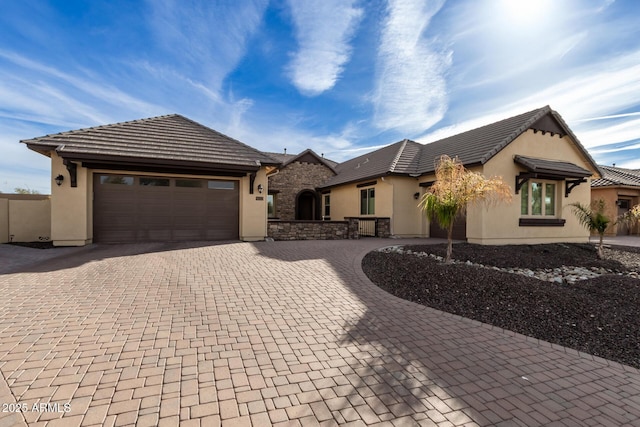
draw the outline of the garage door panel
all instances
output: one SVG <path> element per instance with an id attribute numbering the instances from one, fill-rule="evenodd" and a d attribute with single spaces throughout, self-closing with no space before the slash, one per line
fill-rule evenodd
<path id="1" fill-rule="evenodd" d="M 190 240 L 238 240 L 239 230 L 239 187 L 237 181 L 207 180 L 158 177 L 127 177 L 118 175 L 96 174 L 94 178 L 94 241 L 99 242 L 185 241 Z"/>
<path id="2" fill-rule="evenodd" d="M 138 230 L 136 237 L 136 242 L 155 241 L 172 241 L 172 234 L 170 229 L 146 229 L 142 230 Z"/>
<path id="3" fill-rule="evenodd" d="M 137 237 L 135 231 L 131 229 L 110 229 L 108 233 L 102 233 L 94 232 L 94 240 L 103 243 L 109 243 L 132 242 L 137 241 Z"/>

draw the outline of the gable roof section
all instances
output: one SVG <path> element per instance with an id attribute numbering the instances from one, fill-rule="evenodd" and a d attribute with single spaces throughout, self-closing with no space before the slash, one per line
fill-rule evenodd
<path id="1" fill-rule="evenodd" d="M 596 164 L 559 114 L 547 106 L 524 113 L 425 145 L 422 155 L 420 168 L 423 173 L 433 172 L 435 168 L 435 162 L 444 154 L 454 157 L 458 157 L 465 166 L 484 164 L 497 154 L 504 148 L 529 129 L 545 133 L 558 134 L 562 137 L 569 134 L 592 167 L 597 170 Z"/>
<path id="2" fill-rule="evenodd" d="M 351 182 L 355 182 L 392 174 L 416 174 L 416 158 L 420 151 L 422 145 L 416 142 L 406 139 L 339 164 L 335 168 L 337 175 L 328 180 L 322 187 L 324 188 Z"/>
<path id="3" fill-rule="evenodd" d="M 324 165 L 330 169 L 335 173 L 335 167 L 338 163 L 320 156 L 311 149 L 307 149 L 302 152 L 296 155 L 283 154 L 279 153 L 265 153 L 267 154 L 275 159 L 279 159 L 281 163 L 281 167 L 284 167 L 291 163 L 298 161 L 299 162 L 304 162 L 311 163 L 320 164 Z"/>
<path id="4" fill-rule="evenodd" d="M 418 176 L 434 172 L 438 159 L 443 155 L 457 158 L 467 167 L 484 164 L 528 129 L 545 133 L 557 134 L 570 136 L 594 171 L 598 171 L 597 165 L 558 113 L 546 106 L 531 111 L 424 145 L 410 140 L 404 140 L 341 164 L 336 168 L 338 175 L 327 182 L 323 187 L 328 187 L 391 174 L 403 174 L 411 176 Z M 371 161 L 371 165 L 366 165 L 367 160 Z"/>
<path id="5" fill-rule="evenodd" d="M 217 170 L 252 171 L 257 170 L 262 165 L 277 165 L 278 161 L 263 153 L 243 143 L 180 115 L 175 114 L 76 130 L 21 141 L 31 149 L 44 154 L 53 151 L 65 159 L 103 165 L 121 165 L 125 167 L 156 167 L 160 166 L 204 170 L 213 168 Z"/>
<path id="6" fill-rule="evenodd" d="M 592 181 L 591 186 L 594 187 L 621 186 L 640 187 L 640 170 L 636 170 L 599 165 L 600 171 L 601 169 L 602 178 L 598 179 Z"/>

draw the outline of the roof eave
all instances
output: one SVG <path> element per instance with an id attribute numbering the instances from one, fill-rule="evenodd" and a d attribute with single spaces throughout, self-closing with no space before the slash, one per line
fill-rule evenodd
<path id="1" fill-rule="evenodd" d="M 353 184 L 374 179 L 382 178 L 393 174 L 389 172 L 387 172 L 383 174 L 378 174 L 370 175 L 365 177 L 361 177 L 343 182 L 341 182 L 334 184 L 327 185 L 323 185 L 316 187 L 319 189 L 328 189 L 340 186 Z"/>
<path id="2" fill-rule="evenodd" d="M 49 157 L 52 151 L 55 151 L 55 147 L 48 145 L 43 144 L 31 143 L 25 140 L 19 142 L 22 143 L 26 144 L 27 148 L 33 151 L 46 156 Z"/>
<path id="3" fill-rule="evenodd" d="M 212 163 L 199 161 L 181 160 L 158 158 L 132 157 L 75 153 L 58 152 L 63 159 L 90 164 L 99 164 L 115 166 L 121 166 L 125 171 L 127 167 L 142 168 L 162 168 L 162 167 L 199 170 L 211 170 L 248 173 L 257 171 L 266 164 L 261 163 L 253 165 L 241 164 Z"/>

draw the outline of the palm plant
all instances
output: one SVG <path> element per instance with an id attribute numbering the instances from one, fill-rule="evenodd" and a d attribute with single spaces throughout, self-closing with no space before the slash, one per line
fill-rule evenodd
<path id="1" fill-rule="evenodd" d="M 511 187 L 498 177 L 486 178 L 478 173 L 467 170 L 457 158 L 453 159 L 448 156 L 444 155 L 438 161 L 435 172 L 436 180 L 427 193 L 424 194 L 420 202 L 419 206 L 431 220 L 436 220 L 440 227 L 447 230 L 448 247 L 445 260 L 446 264 L 451 262 L 454 223 L 457 218 L 464 215 L 469 205 L 480 203 L 494 203 L 512 200 Z"/>
<path id="2" fill-rule="evenodd" d="M 609 226 L 615 224 L 605 213 L 606 209 L 606 204 L 603 199 L 599 199 L 592 202 L 590 207 L 579 203 L 574 203 L 570 205 L 572 208 L 580 223 L 584 226 L 591 232 L 597 232 L 599 236 L 599 242 L 597 252 L 598 258 L 604 258 L 603 241 L 604 233 Z"/>

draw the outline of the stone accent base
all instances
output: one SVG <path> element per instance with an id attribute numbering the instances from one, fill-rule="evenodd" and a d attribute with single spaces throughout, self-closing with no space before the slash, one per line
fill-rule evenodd
<path id="1" fill-rule="evenodd" d="M 326 240 L 355 239 L 359 239 L 359 218 L 351 217 L 343 221 L 308 221 L 298 220 L 292 221 L 272 220 L 268 221 L 267 236 L 275 240 Z M 376 237 L 382 237 L 386 238 L 390 237 L 390 218 L 366 218 L 369 220 L 374 219 Z"/>
<path id="2" fill-rule="evenodd" d="M 348 221 L 268 221 L 268 237 L 278 240 L 330 240 L 349 239 L 349 232 Z"/>

